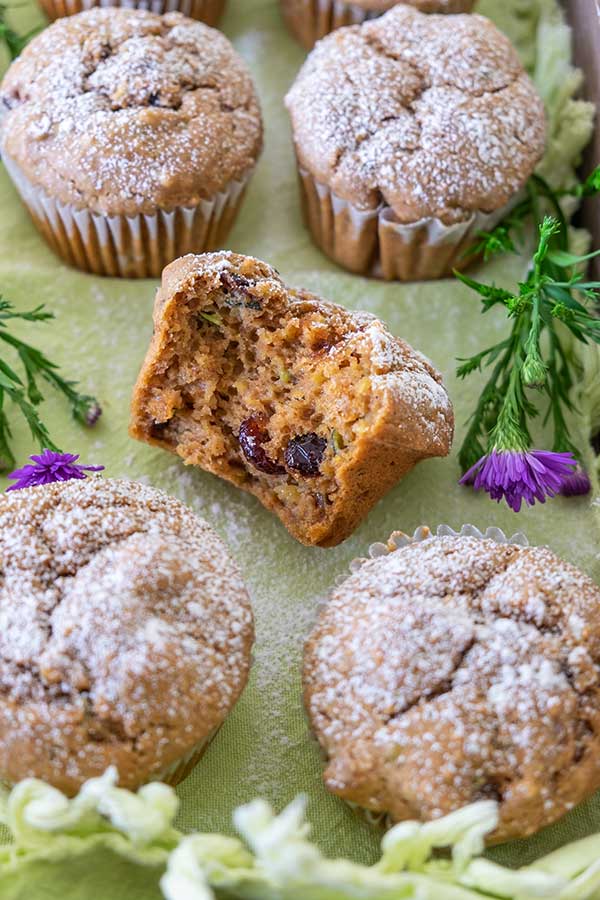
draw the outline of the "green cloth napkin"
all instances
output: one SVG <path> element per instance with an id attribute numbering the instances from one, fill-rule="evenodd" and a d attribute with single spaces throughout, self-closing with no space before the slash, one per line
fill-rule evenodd
<path id="1" fill-rule="evenodd" d="M 208 474 L 184 467 L 174 456 L 133 442 L 127 434 L 129 396 L 150 337 L 155 282 L 100 279 L 68 269 L 55 258 L 35 231 L 3 169 L 0 173 L 0 291 L 22 309 L 46 302 L 57 318 L 52 324 L 22 326 L 22 332 L 100 399 L 105 413 L 98 427 L 86 432 L 73 423 L 61 401 L 50 395 L 42 411 L 56 442 L 66 450 L 80 453 L 84 463 L 106 465 L 106 476 L 142 480 L 176 495 L 217 528 L 240 564 L 252 594 L 257 624 L 256 662 L 248 689 L 196 771 L 177 789 L 182 802 L 178 825 L 183 829 L 231 832 L 232 808 L 261 795 L 279 809 L 301 791 L 308 794 L 315 838 L 324 851 L 367 862 L 375 858 L 380 835 L 322 788 L 319 750 L 309 734 L 300 698 L 300 663 L 303 640 L 329 587 L 355 556 L 364 556 L 370 543 L 386 539 L 395 528 L 410 532 L 420 525 L 497 525 L 506 532 L 524 531 L 533 544 L 549 544 L 557 553 L 597 577 L 597 524 L 592 499 L 557 500 L 517 514 L 457 484 L 459 473 L 455 457 L 422 463 L 378 505 L 349 541 L 334 549 L 310 549 L 299 545 L 257 501 Z M 456 408 L 457 448 L 479 387 L 476 376 L 461 384 L 455 377 L 455 358 L 468 356 L 497 340 L 507 326 L 502 311 L 480 317 L 477 297 L 454 281 L 404 285 L 380 283 L 343 273 L 315 249 L 301 221 L 289 127 L 282 100 L 305 55 L 284 29 L 276 0 L 230 0 L 222 28 L 251 66 L 262 101 L 266 125 L 265 151 L 228 247 L 273 263 L 289 283 L 305 287 L 350 308 L 366 309 L 383 318 L 394 332 L 428 355 L 443 373 Z M 0 876 L 1 900 L 88 900 L 148 900 L 158 896 L 157 871 L 133 867 L 104 852 L 61 864 L 36 864 L 17 876 Z M 595 797 L 538 837 L 494 851 L 501 861 L 519 865 L 565 842 L 600 828 L 600 802 Z M 532 11 L 548 0 L 483 0 L 479 7 L 506 28 L 531 63 L 534 58 Z M 527 260 L 507 257 L 486 266 L 485 277 L 508 285 L 525 272 Z M 587 447 L 595 392 L 587 391 L 580 400 L 581 415 L 572 424 L 574 439 Z M 15 415 L 16 450 L 20 462 L 36 449 Z M 14 12 L 13 19 L 21 28 L 42 20 L 30 3 Z"/>

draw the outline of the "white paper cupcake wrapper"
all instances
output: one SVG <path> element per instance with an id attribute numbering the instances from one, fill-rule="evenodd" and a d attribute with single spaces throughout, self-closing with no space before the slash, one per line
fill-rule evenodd
<path id="1" fill-rule="evenodd" d="M 305 219 L 316 243 L 330 258 L 351 271 L 389 280 L 411 281 L 447 277 L 454 268 L 463 268 L 467 261 L 466 252 L 474 243 L 479 232 L 492 230 L 508 213 L 520 199 L 520 195 L 515 196 L 509 203 L 491 213 L 476 212 L 463 221 L 449 225 L 436 218 L 425 218 L 413 223 L 405 224 L 395 221 L 393 211 L 385 204 L 373 210 L 362 210 L 337 195 L 326 185 L 319 182 L 303 167 L 299 166 L 300 183 Z"/>
<path id="2" fill-rule="evenodd" d="M 340 22 L 347 24 L 360 24 L 366 20 L 376 18 L 382 15 L 380 11 L 367 10 L 355 4 L 344 2 L 344 0 L 317 0 L 319 10 L 332 17 L 333 23 Z M 337 24 L 333 24 L 334 29 L 341 26 Z"/>
<path id="3" fill-rule="evenodd" d="M 220 729 L 220 724 L 208 734 L 209 735 L 195 745 L 189 752 L 153 777 L 152 781 L 160 781 L 175 786 L 184 780 L 191 772 L 200 761 L 212 741 Z"/>
<path id="4" fill-rule="evenodd" d="M 284 15 L 289 26 L 294 34 L 307 49 L 312 48 L 316 42 L 327 34 L 341 27 L 359 24 L 382 15 L 380 11 L 366 10 L 353 3 L 342 0 L 284 0 L 283 5 Z"/>
<path id="5" fill-rule="evenodd" d="M 53 19 L 76 14 L 82 11 L 97 7 L 115 7 L 146 10 L 158 14 L 176 11 L 192 18 L 204 21 L 211 25 L 216 24 L 223 11 L 224 0 L 41 0 L 42 5 L 49 16 Z"/>
<path id="6" fill-rule="evenodd" d="M 386 543 L 378 542 L 371 544 L 368 549 L 368 556 L 353 559 L 349 565 L 349 574 L 354 574 L 369 560 L 388 555 L 401 548 L 432 538 L 439 538 L 453 536 L 474 537 L 478 539 L 488 539 L 500 544 L 512 544 L 528 548 L 529 542 L 526 536 L 520 531 L 508 537 L 500 528 L 493 526 L 489 527 L 483 532 L 475 526 L 468 524 L 463 525 L 458 532 L 447 525 L 441 523 L 434 534 L 428 526 L 419 526 L 411 536 L 401 531 L 394 531 Z M 335 580 L 338 585 L 344 582 L 350 576 L 345 574 L 340 576 Z"/>
<path id="7" fill-rule="evenodd" d="M 233 180 L 225 190 L 193 207 L 177 207 L 170 211 L 158 209 L 152 214 L 108 216 L 62 203 L 31 183 L 16 164 L 5 153 L 3 160 L 9 174 L 37 227 L 57 254 L 72 266 L 94 274 L 134 278 L 159 277 L 164 267 L 178 257 L 191 252 L 198 253 L 220 248 L 236 216 L 252 171 L 242 180 Z"/>

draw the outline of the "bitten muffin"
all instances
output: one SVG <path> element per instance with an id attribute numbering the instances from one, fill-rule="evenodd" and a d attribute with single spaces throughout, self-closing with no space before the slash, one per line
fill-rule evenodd
<path id="1" fill-rule="evenodd" d="M 377 18 L 401 2 L 414 7 L 425 13 L 468 13 L 473 9 L 475 0 L 281 0 L 282 13 L 287 24 L 293 34 L 307 49 L 311 49 L 318 40 L 339 27 L 360 24 L 368 19 Z"/>
<path id="2" fill-rule="evenodd" d="M 304 670 L 305 700 L 312 727 L 328 759 L 325 780 L 330 791 L 366 809 L 389 815 L 393 821 L 437 818 L 479 799 L 498 800 L 500 819 L 493 841 L 529 835 L 554 821 L 600 787 L 600 590 L 588 577 L 544 548 L 527 548 L 470 537 L 445 537 L 428 539 L 366 562 L 335 590 L 306 646 Z"/>
<path id="3" fill-rule="evenodd" d="M 248 677 L 254 626 L 248 595 L 238 569 L 211 528 L 175 499 L 142 484 L 94 478 L 26 489 L 0 496 L 0 554 L 4 574 L 0 591 L 0 779 L 11 783 L 32 775 L 73 795 L 86 779 L 102 774 L 109 765 L 117 766 L 120 785 L 131 789 L 152 778 L 177 784 L 195 764 L 240 695 Z"/>
<path id="4" fill-rule="evenodd" d="M 119 0 L 95 0 L 39 0 L 40 6 L 51 20 L 62 17 L 73 15 L 96 6 L 107 6 L 132 8 L 147 10 L 150 6 L 153 13 L 179 12 L 194 19 L 200 20 L 211 26 L 217 25 L 224 10 L 226 0 L 150 0 Z"/>
<path id="5" fill-rule="evenodd" d="M 545 145 L 545 117 L 543 104 L 509 40 L 490 21 L 478 15 L 426 15 L 402 3 L 382 17 L 359 26 L 340 29 L 322 40 L 309 56 L 285 100 L 291 117 L 305 218 L 316 244 L 329 256 L 350 271 L 391 279 L 418 280 L 442 277 L 469 263 L 469 252 L 481 230 L 489 230 L 506 214 L 543 154 Z"/>
<path id="6" fill-rule="evenodd" d="M 174 12 L 161 16 L 139 10 L 98 8 L 59 20 L 34 39 L 12 65 L 0 86 L 0 147 L 6 167 L 38 227 L 56 253 L 73 266 L 99 274 L 138 277 L 158 276 L 164 266 L 182 253 L 220 247 L 236 215 L 262 145 L 261 113 L 253 82 L 244 62 L 221 33 Z"/>
<path id="7" fill-rule="evenodd" d="M 302 543 L 332 546 L 345 539 L 384 493 L 422 458 L 448 455 L 453 433 L 453 410 L 440 376 L 423 357 L 389 332 L 383 323 L 368 313 L 350 312 L 304 291 L 287 287 L 273 268 L 255 259 L 229 253 L 184 257 L 165 269 L 154 312 L 154 335 L 136 385 L 132 405 L 131 436 L 177 453 L 188 464 L 200 466 L 255 495 Z"/>

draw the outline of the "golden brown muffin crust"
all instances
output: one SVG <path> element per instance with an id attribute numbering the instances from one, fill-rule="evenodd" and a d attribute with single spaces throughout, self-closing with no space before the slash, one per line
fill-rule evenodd
<path id="1" fill-rule="evenodd" d="M 61 201 L 109 215 L 131 214 L 194 205 L 224 189 L 233 180 L 241 180 L 251 172 L 261 149 L 262 125 L 259 105 L 252 79 L 242 59 L 222 33 L 174 12 L 161 16 L 138 10 L 98 8 L 58 20 L 34 39 L 10 68 L 0 87 L 0 108 L 5 107 L 0 135 L 1 151 L 11 157 L 33 183 Z"/>
<path id="2" fill-rule="evenodd" d="M 543 104 L 509 40 L 488 20 L 478 15 L 426 15 L 401 3 L 385 15 L 359 26 L 339 29 L 320 42 L 311 53 L 286 98 L 299 164 L 341 197 L 361 209 L 375 209 L 382 203 L 390 207 L 397 221 L 409 224 L 431 216 L 448 223 L 468 218 L 473 211 L 491 212 L 502 207 L 520 190 L 544 152 L 545 120 Z"/>
<path id="3" fill-rule="evenodd" d="M 0 497 L 0 556 L 3 574 L 0 589 L 0 778 L 13 782 L 34 775 L 71 794 L 88 778 L 102 774 L 108 765 L 117 765 L 121 785 L 132 788 L 158 774 L 188 752 L 222 723 L 247 681 L 253 633 L 252 615 L 247 592 L 238 570 L 214 531 L 174 498 L 141 484 L 96 478 L 27 489 Z"/>
<path id="4" fill-rule="evenodd" d="M 367 562 L 335 590 L 306 646 L 304 677 L 306 704 L 314 730 L 329 760 L 324 779 L 331 791 L 372 811 L 389 813 L 394 820 L 436 818 L 476 800 L 491 797 L 500 803 L 500 824 L 493 836 L 496 841 L 527 835 L 554 821 L 600 786 L 600 589 L 586 576 L 544 548 L 525 548 L 466 537 L 432 538 Z"/>
<path id="5" fill-rule="evenodd" d="M 278 515 L 294 536 L 304 543 L 331 546 L 345 539 L 382 495 L 421 459 L 448 454 L 453 434 L 453 410 L 440 376 L 424 357 L 388 331 L 384 324 L 368 313 L 351 312 L 305 291 L 287 287 L 271 266 L 251 257 L 226 252 L 185 257 L 166 267 L 154 311 L 155 332 L 133 394 L 131 436 L 176 452 L 186 463 L 199 466 L 247 490 Z"/>

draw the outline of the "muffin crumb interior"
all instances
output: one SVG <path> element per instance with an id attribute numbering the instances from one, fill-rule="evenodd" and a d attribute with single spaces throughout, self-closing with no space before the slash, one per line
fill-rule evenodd
<path id="1" fill-rule="evenodd" d="M 400 392 L 408 407 L 435 405 L 447 411 L 447 395 L 424 360 L 387 332 L 379 321 L 367 313 L 350 313 L 301 290 L 286 288 L 269 267 L 250 259 L 246 270 L 232 267 L 226 255 L 215 255 L 213 264 L 206 258 L 199 280 L 177 294 L 175 315 L 159 348 L 160 360 L 143 391 L 147 399 L 133 406 L 152 440 L 177 452 L 188 464 L 198 465 L 270 499 L 271 503 L 308 529 L 327 521 L 340 491 L 340 474 L 348 470 L 362 451 L 361 440 L 375 429 L 382 414 L 382 397 L 387 390 Z M 418 423 L 436 440 L 446 424 L 443 413 Z"/>

